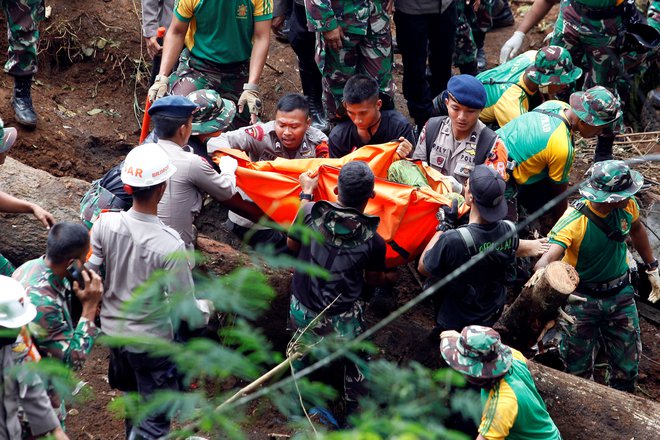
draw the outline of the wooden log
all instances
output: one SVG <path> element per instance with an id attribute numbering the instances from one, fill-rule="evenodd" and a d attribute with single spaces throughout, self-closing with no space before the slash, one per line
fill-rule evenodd
<path id="1" fill-rule="evenodd" d="M 528 365 L 540 394 L 543 398 L 550 414 L 565 439 L 579 440 L 584 439 L 614 440 L 629 439 L 650 439 L 657 438 L 660 431 L 660 404 L 638 396 L 612 389 L 598 383 L 552 369 L 528 360 Z"/>
<path id="2" fill-rule="evenodd" d="M 536 272 L 524 287 L 521 293 L 511 306 L 506 309 L 500 319 L 494 327 L 500 334 L 505 343 L 523 351 L 527 349 L 535 343 L 546 323 L 551 320 L 556 318 L 559 308 L 567 303 L 568 297 L 575 289 L 579 282 L 579 276 L 573 267 L 565 263 L 557 261 Z"/>
<path id="3" fill-rule="evenodd" d="M 0 167 L 0 189 L 13 196 L 38 204 L 52 213 L 57 221 L 68 221 L 79 222 L 79 203 L 82 196 L 89 187 L 89 183 L 78 179 L 67 177 L 56 177 L 44 171 L 32 168 L 8 157 L 5 164 Z M 17 265 L 44 254 L 47 235 L 47 229 L 30 214 L 0 214 L 0 252 Z"/>

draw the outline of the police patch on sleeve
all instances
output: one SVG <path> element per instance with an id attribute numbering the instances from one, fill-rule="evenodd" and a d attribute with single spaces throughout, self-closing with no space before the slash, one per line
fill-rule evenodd
<path id="1" fill-rule="evenodd" d="M 264 137 L 264 131 L 262 127 L 257 125 L 255 125 L 245 129 L 245 131 L 248 135 L 252 137 L 258 141 L 262 141 Z"/>

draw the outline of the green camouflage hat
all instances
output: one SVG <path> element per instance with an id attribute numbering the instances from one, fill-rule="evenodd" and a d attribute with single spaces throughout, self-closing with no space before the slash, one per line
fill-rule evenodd
<path id="1" fill-rule="evenodd" d="M 208 134 L 226 129 L 232 122 L 236 113 L 236 106 L 232 101 L 222 98 L 215 90 L 209 89 L 203 89 L 192 92 L 186 97 L 199 107 L 192 113 L 193 118 L 192 129 L 192 135 Z"/>
<path id="2" fill-rule="evenodd" d="M 623 114 L 619 99 L 607 89 L 601 86 L 596 86 L 582 92 L 576 92 L 571 95 L 569 101 L 572 110 L 583 122 L 596 127 L 610 124 L 617 121 Z"/>
<path id="3" fill-rule="evenodd" d="M 318 201 L 311 208 L 312 225 L 324 238 L 326 243 L 336 247 L 349 248 L 353 248 L 371 239 L 375 234 L 380 221 L 379 217 L 364 214 L 353 208 L 345 207 L 326 201 Z"/>
<path id="4" fill-rule="evenodd" d="M 534 64 L 527 70 L 527 77 L 535 83 L 541 86 L 545 86 L 555 84 L 570 84 L 576 81 L 581 76 L 583 72 L 581 68 L 574 65 L 569 51 L 561 47 L 555 46 L 548 46 L 537 51 Z"/>
<path id="5" fill-rule="evenodd" d="M 470 377 L 487 379 L 494 378 L 504 375 L 510 369 L 512 362 L 512 352 L 510 348 L 502 343 L 499 334 L 491 328 L 475 325 L 464 327 L 459 337 L 451 336 L 442 339 L 440 347 L 442 356 L 450 367 Z"/>
<path id="6" fill-rule="evenodd" d="M 591 201 L 603 203 L 616 203 L 627 199 L 637 193 L 642 186 L 644 181 L 643 176 L 638 172 L 630 169 L 628 165 L 623 161 L 619 160 L 608 160 L 596 163 L 590 168 L 591 178 L 580 187 L 580 192 L 582 196 Z"/>

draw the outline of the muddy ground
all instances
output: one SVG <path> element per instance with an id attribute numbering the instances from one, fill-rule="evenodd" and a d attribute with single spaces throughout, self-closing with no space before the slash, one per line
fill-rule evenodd
<path id="1" fill-rule="evenodd" d="M 52 16 L 41 25 L 40 69 L 33 90 L 34 102 L 40 118 L 38 130 L 30 132 L 19 128 L 19 140 L 10 154 L 13 158 L 57 176 L 73 176 L 89 181 L 99 177 L 122 158 L 137 141 L 149 67 L 140 36 L 139 13 L 140 3 L 136 0 L 51 0 Z M 66 424 L 71 438 L 86 439 L 105 439 L 123 438 L 123 422 L 108 412 L 107 405 L 117 394 L 107 385 L 107 349 L 97 346 L 80 375 L 94 394 L 94 398 L 72 407 Z M 435 362 L 434 349 L 425 337 L 433 322 L 429 304 L 414 310 L 378 334 L 375 339 L 384 357 L 403 363 L 414 359 L 430 366 Z M 301 91 L 293 51 L 286 45 L 273 40 L 268 65 L 261 80 L 266 116 L 272 116 L 277 98 L 286 92 Z M 640 394 L 660 401 L 660 329 L 642 318 L 642 336 L 644 347 L 639 384 Z M 280 272 L 271 276 L 279 294 L 272 307 L 260 323 L 277 348 L 283 349 L 288 339 L 285 328 L 289 274 Z M 270 433 L 287 433 L 283 419 L 274 410 L 254 409 L 255 416 L 248 430 L 250 438 L 263 439 Z M 222 228 L 222 212 L 212 205 L 199 226 L 202 232 L 216 239 L 237 245 Z M 400 304 L 418 294 L 421 289 L 408 267 L 402 267 L 397 285 Z M 214 256 L 212 267 L 222 274 L 231 269 L 233 248 L 211 243 L 206 253 Z M 489 33 L 486 43 L 489 66 L 496 65 L 500 47 L 513 31 L 512 27 Z M 11 77 L 3 76 L 0 91 L 0 111 L 6 126 L 16 126 L 10 104 Z M 399 89 L 396 99 L 397 108 L 406 114 L 405 102 L 401 93 L 401 59 L 396 55 L 395 75 Z M 527 38 L 526 43 L 538 47 L 548 29 L 545 22 Z M 580 439 L 579 427 L 564 425 L 557 419 L 565 438 Z M 578 161 L 573 176 L 576 181 L 585 172 L 587 160 Z M 3 32 L 0 45 L 6 44 Z"/>

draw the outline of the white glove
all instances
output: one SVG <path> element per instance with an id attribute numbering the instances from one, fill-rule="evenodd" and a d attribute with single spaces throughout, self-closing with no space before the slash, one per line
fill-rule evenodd
<path id="1" fill-rule="evenodd" d="M 238 164 L 237 160 L 232 157 L 228 156 L 222 156 L 219 164 L 222 175 L 231 174 L 229 175 L 234 175 L 237 168 Z"/>
<path id="2" fill-rule="evenodd" d="M 447 176 L 451 183 L 452 188 L 452 192 L 459 194 L 463 194 L 463 186 L 457 179 L 452 176 Z"/>
<path id="3" fill-rule="evenodd" d="M 153 102 L 162 97 L 167 93 L 169 85 L 169 77 L 165 75 L 157 75 L 155 79 L 154 84 L 149 88 L 148 93 L 148 101 Z"/>
<path id="4" fill-rule="evenodd" d="M 454 330 L 445 330 L 447 331 L 443 331 L 440 335 L 440 339 L 444 339 L 450 337 L 456 337 L 456 338 L 460 337 L 460 333 Z"/>
<path id="5" fill-rule="evenodd" d="M 651 303 L 657 302 L 660 298 L 660 277 L 658 268 L 650 271 L 646 271 L 650 283 L 652 288 L 648 298 Z"/>
<path id="6" fill-rule="evenodd" d="M 517 55 L 517 54 L 521 48 L 525 35 L 525 33 L 516 30 L 509 40 L 508 39 L 501 49 L 499 62 L 502 64 Z"/>

